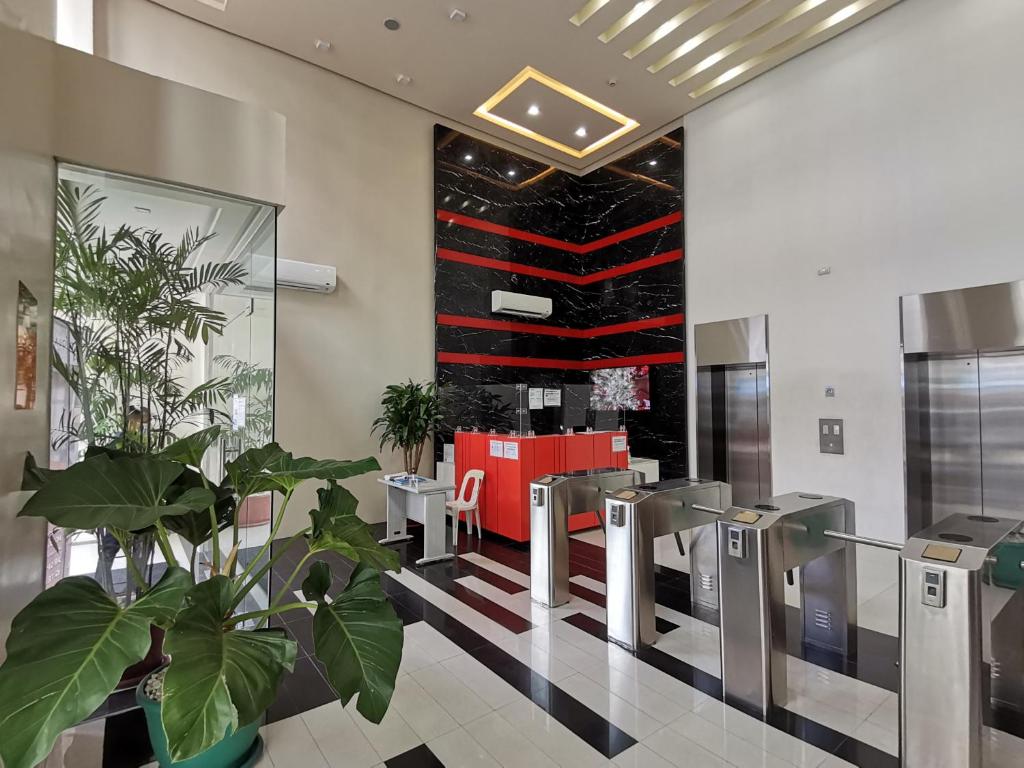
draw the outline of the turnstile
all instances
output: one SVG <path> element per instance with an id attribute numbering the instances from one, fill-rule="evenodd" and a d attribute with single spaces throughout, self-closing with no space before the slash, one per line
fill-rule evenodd
<path id="1" fill-rule="evenodd" d="M 605 493 L 643 481 L 643 473 L 634 470 L 613 468 L 605 468 L 544 475 L 530 483 L 531 513 L 531 599 L 543 605 L 554 607 L 567 603 L 570 599 L 569 582 L 569 543 L 568 520 L 570 515 L 596 511 L 602 521 Z"/>
<path id="2" fill-rule="evenodd" d="M 606 580 L 607 630 L 609 640 L 632 650 L 654 643 L 657 637 L 655 617 L 654 539 L 668 534 L 690 532 L 689 554 L 692 601 L 697 605 L 718 610 L 717 555 L 713 528 L 707 527 L 718 519 L 719 511 L 731 505 L 731 487 L 726 483 L 696 479 L 677 479 L 619 489 L 606 497 Z"/>
<path id="3" fill-rule="evenodd" d="M 808 493 L 792 493 L 765 500 L 748 508 L 732 507 L 717 522 L 717 537 L 720 584 L 720 628 L 723 692 L 727 702 L 765 713 L 773 705 L 785 705 L 787 690 L 787 662 L 785 580 L 787 571 L 799 567 L 803 642 L 850 656 L 855 656 L 856 594 L 856 561 L 852 545 L 824 535 L 825 529 L 852 534 L 854 527 L 854 504 L 847 499 Z"/>
<path id="4" fill-rule="evenodd" d="M 901 553 L 900 650 L 900 733 L 902 765 L 908 768 L 979 768 L 983 763 L 983 716 L 992 699 L 1019 709 L 1024 685 L 1024 603 L 1021 519 L 955 513 L 908 539 Z"/>

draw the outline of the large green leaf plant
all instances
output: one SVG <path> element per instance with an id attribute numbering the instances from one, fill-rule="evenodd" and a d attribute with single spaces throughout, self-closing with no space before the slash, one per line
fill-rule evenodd
<path id="1" fill-rule="evenodd" d="M 67 471 L 42 471 L 29 461 L 38 489 L 19 514 L 74 528 L 107 527 L 120 537 L 151 529 L 169 567 L 159 581 L 128 606 L 106 592 L 95 580 L 79 576 L 66 578 L 36 597 L 14 620 L 0 674 L 0 762 L 6 768 L 30 768 L 44 760 L 61 732 L 88 717 L 114 689 L 126 668 L 142 660 L 149 648 L 151 624 L 166 629 L 164 649 L 172 658 L 164 682 L 161 717 L 174 762 L 201 754 L 236 729 L 258 720 L 275 698 L 279 684 L 296 660 L 296 643 L 280 628 L 266 626 L 270 617 L 296 609 L 312 610 L 315 653 L 343 704 L 358 695 L 357 710 L 373 723 L 382 720 L 393 693 L 403 646 L 402 625 L 381 587 L 380 571 L 400 569 L 398 554 L 377 544 L 368 526 L 356 516 L 356 498 L 337 482 L 380 468 L 375 458 L 352 461 L 297 458 L 274 443 L 247 451 L 227 465 L 226 481 L 216 485 L 201 473 L 202 454 L 217 440 L 217 426 L 178 440 L 156 455 L 96 453 Z M 270 490 L 284 495 L 267 541 L 243 568 L 236 547 L 222 561 L 215 545 L 208 573 L 177 561 L 169 539 L 174 533 L 197 545 L 235 523 L 245 497 Z M 324 483 L 307 527 L 274 545 L 295 490 L 309 479 Z M 242 612 L 242 601 L 293 548 L 301 548 L 299 561 L 266 609 Z M 339 591 L 328 563 L 314 557 L 329 550 L 355 562 L 355 570 Z M 294 581 L 305 571 L 300 600 Z"/>

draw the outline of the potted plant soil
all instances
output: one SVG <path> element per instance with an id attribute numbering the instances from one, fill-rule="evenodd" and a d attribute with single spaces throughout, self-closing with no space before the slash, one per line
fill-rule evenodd
<path id="1" fill-rule="evenodd" d="M 149 650 L 151 626 L 165 629 L 164 650 L 171 662 L 160 674 L 160 700 L 141 701 L 162 768 L 238 768 L 253 758 L 259 726 L 285 674 L 293 669 L 297 647 L 283 629 L 266 626 L 270 617 L 299 608 L 313 611 L 314 653 L 343 704 L 358 694 L 357 710 L 371 722 L 380 722 L 389 706 L 402 653 L 403 628 L 380 585 L 380 571 L 399 569 L 398 554 L 378 545 L 369 527 L 356 515 L 357 499 L 337 481 L 379 469 L 375 458 L 352 461 L 297 458 L 274 443 L 248 450 L 227 465 L 225 482 L 216 485 L 201 473 L 202 456 L 217 440 L 220 427 L 212 427 L 175 442 L 157 454 L 112 455 L 100 452 L 66 470 L 50 472 L 19 514 L 73 529 L 109 528 L 120 534 L 151 529 L 168 566 L 164 576 L 127 605 L 86 576 L 67 577 L 38 596 L 14 618 L 0 675 L 0 762 L 7 768 L 31 768 L 44 760 L 61 732 L 88 717 L 114 689 L 126 669 L 141 660 Z M 237 544 L 225 558 L 214 546 L 208 579 L 195 562 L 179 564 L 170 545 L 171 532 L 197 546 L 236 523 L 241 503 L 252 494 L 277 491 L 283 498 L 266 543 L 241 567 Z M 317 508 L 310 510 L 308 526 L 272 547 L 297 487 L 309 480 L 320 481 Z M 303 553 L 265 609 L 244 610 L 245 598 L 293 547 Z M 357 564 L 339 593 L 329 565 L 313 556 L 331 550 Z M 312 560 L 301 586 L 303 600 L 295 597 L 296 579 Z"/>

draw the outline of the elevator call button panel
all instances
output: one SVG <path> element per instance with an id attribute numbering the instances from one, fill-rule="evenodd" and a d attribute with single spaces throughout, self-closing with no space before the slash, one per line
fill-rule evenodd
<path id="1" fill-rule="evenodd" d="M 923 551 L 922 556 L 929 559 L 956 564 L 962 551 L 960 548 L 945 545 L 935 544 L 928 544 Z"/>
<path id="2" fill-rule="evenodd" d="M 761 519 L 761 514 L 746 510 L 736 513 L 732 518 L 733 521 L 746 524 L 755 524 Z"/>
<path id="3" fill-rule="evenodd" d="M 939 608 L 945 608 L 945 571 L 938 569 L 925 568 L 923 572 L 922 591 L 922 604 Z"/>

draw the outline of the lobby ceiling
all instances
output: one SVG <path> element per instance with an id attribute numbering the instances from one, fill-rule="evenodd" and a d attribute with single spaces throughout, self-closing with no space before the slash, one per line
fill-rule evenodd
<path id="1" fill-rule="evenodd" d="M 535 158 L 574 172 L 587 172 L 676 127 L 684 114 L 894 5 L 895 0 L 474 0 L 152 0 L 180 13 L 307 61 L 428 110 L 453 125 L 496 139 Z"/>

